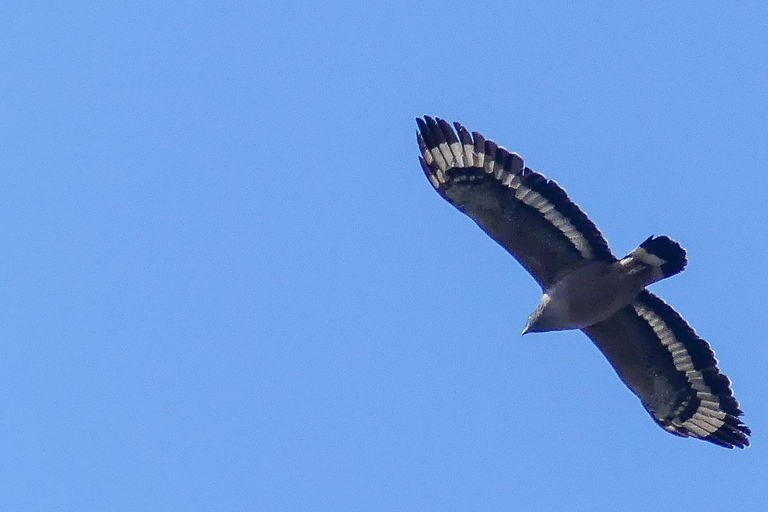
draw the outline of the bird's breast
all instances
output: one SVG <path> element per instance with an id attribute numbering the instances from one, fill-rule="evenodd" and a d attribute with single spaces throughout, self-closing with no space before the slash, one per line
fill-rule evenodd
<path id="1" fill-rule="evenodd" d="M 568 274 L 546 291 L 551 297 L 550 303 L 552 308 L 561 311 L 565 321 L 572 327 L 577 328 L 589 326 L 606 319 L 632 302 L 642 288 L 638 286 L 637 280 L 625 272 L 616 264 L 607 262 L 593 262 Z"/>

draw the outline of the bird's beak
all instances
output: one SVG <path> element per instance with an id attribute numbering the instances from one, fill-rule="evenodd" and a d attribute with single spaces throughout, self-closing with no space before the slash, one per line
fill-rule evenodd
<path id="1" fill-rule="evenodd" d="M 521 336 L 523 336 L 530 332 L 532 332 L 532 324 L 530 320 L 529 320 L 526 325 L 521 334 Z"/>

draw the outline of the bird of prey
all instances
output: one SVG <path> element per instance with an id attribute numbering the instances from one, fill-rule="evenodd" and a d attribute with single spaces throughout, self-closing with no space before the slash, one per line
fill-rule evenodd
<path id="1" fill-rule="evenodd" d="M 622 259 L 616 258 L 599 230 L 558 184 L 525 166 L 522 158 L 475 132 L 471 134 L 459 123 L 454 123 L 455 131 L 447 121 L 426 116 L 417 120 L 420 162 L 428 180 L 441 196 L 472 219 L 492 238 L 508 251 L 537 281 L 543 292 L 540 303 L 530 317 L 523 333 L 580 328 L 595 344 L 612 365 L 620 378 L 640 400 L 653 419 L 665 430 L 678 436 L 699 438 L 727 448 L 748 446 L 751 430 L 738 418 L 743 414 L 732 392 L 729 379 L 721 373 L 712 349 L 671 306 L 645 288 L 652 283 L 681 272 L 687 263 L 685 249 L 667 236 L 650 237 Z"/>

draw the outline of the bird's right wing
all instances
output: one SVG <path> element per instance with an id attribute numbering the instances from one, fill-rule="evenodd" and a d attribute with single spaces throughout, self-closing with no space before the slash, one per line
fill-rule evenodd
<path id="1" fill-rule="evenodd" d="M 634 302 L 604 321 L 583 329 L 613 366 L 620 378 L 639 398 L 656 422 L 666 430 L 680 436 L 700 438 L 728 448 L 749 446 L 750 429 L 739 420 L 742 413 L 730 387 L 730 380 L 720 372 L 717 361 L 708 343 L 700 337 L 674 309 L 652 293 L 644 289 Z"/>

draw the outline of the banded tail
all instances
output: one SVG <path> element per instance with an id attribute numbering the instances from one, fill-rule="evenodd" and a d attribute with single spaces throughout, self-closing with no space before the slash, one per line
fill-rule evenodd
<path id="1" fill-rule="evenodd" d="M 674 275 L 682 271 L 687 263 L 686 252 L 679 243 L 667 236 L 650 236 L 637 248 L 621 260 L 621 264 L 633 271 L 649 271 L 651 277 L 646 285 Z"/>

